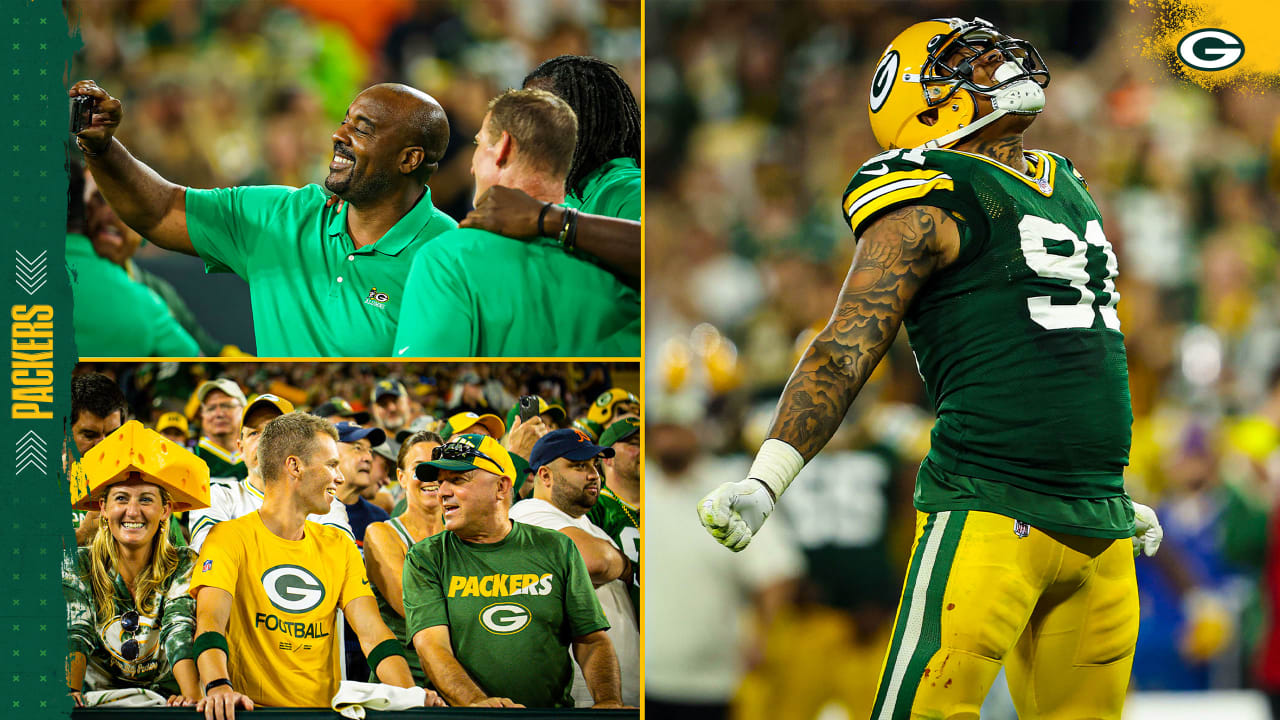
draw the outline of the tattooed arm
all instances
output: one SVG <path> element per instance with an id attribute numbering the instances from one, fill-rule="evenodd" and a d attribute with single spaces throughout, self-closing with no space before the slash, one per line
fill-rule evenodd
<path id="1" fill-rule="evenodd" d="M 954 260 L 959 249 L 959 232 L 955 221 L 938 207 L 912 206 L 891 212 L 870 226 L 861 238 L 855 257 L 830 320 L 809 346 L 783 391 L 768 437 L 783 440 L 799 451 L 805 462 L 813 458 L 832 437 L 860 389 L 892 343 L 912 298 L 932 273 Z"/>
<path id="2" fill-rule="evenodd" d="M 745 548 L 773 509 L 778 497 L 802 467 L 826 445 L 844 418 L 849 406 L 892 342 L 913 297 L 933 273 L 954 261 L 959 252 L 959 229 L 953 218 L 939 208 L 913 205 L 884 215 L 864 232 L 830 322 L 812 342 L 785 387 L 769 434 L 745 479 L 722 484 L 698 502 L 699 519 L 715 539 L 736 552 Z"/>

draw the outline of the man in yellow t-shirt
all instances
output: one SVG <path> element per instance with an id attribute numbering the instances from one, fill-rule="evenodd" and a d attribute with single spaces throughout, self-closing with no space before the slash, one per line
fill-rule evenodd
<path id="1" fill-rule="evenodd" d="M 266 490 L 261 510 L 217 525 L 207 536 L 192 576 L 191 592 L 196 598 L 196 659 L 206 696 L 198 709 L 212 706 L 214 718 L 233 718 L 236 706 L 328 707 L 341 682 L 335 641 L 342 636 L 335 612 L 341 607 L 383 683 L 413 688 L 413 680 L 399 643 L 381 620 L 360 555 L 348 538 L 336 529 L 305 520 L 308 514 L 327 511 L 335 485 L 342 483 L 334 428 L 322 418 L 295 412 L 276 417 L 265 426 L 257 449 Z M 425 705 L 444 704 L 434 692 L 426 691 Z"/>

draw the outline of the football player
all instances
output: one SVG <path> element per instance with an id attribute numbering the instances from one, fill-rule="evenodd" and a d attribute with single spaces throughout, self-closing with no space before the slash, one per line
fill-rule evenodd
<path id="1" fill-rule="evenodd" d="M 1119 718 L 1132 664 L 1140 612 L 1133 568 L 1137 548 L 1153 555 L 1163 535 L 1152 510 L 1129 500 L 1123 485 L 1132 418 L 1125 351 L 1116 310 L 1117 262 L 1086 184 L 1069 160 L 1051 152 L 1024 149 L 1023 134 L 1044 106 L 1049 73 L 1036 49 L 981 20 L 946 19 L 917 23 L 896 37 L 881 56 L 870 90 L 869 122 L 884 151 L 857 170 L 843 196 L 843 212 L 858 241 L 854 261 L 828 324 L 811 343 L 783 391 L 774 420 L 746 479 L 723 484 L 699 502 L 699 518 L 716 539 L 737 552 L 747 546 L 797 472 L 827 443 L 903 322 L 937 416 L 929 453 L 919 469 L 915 491 L 916 535 L 893 635 L 881 674 L 873 718 L 975 717 L 1002 664 L 1021 718 Z"/>

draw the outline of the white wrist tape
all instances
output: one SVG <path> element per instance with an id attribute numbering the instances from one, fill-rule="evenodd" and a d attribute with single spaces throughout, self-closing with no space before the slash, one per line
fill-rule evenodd
<path id="1" fill-rule="evenodd" d="M 769 438 L 761 445 L 747 476 L 762 481 L 773 494 L 775 501 L 779 499 L 783 493 L 806 463 L 800 453 L 787 442 L 774 438 Z"/>

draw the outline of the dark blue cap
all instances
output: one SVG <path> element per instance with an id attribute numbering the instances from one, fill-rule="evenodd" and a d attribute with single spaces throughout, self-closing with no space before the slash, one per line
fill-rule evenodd
<path id="1" fill-rule="evenodd" d="M 600 456 L 608 458 L 615 455 L 613 448 L 597 446 L 586 433 L 574 428 L 567 428 L 549 432 L 539 439 L 532 449 L 529 460 L 530 472 L 536 472 L 541 467 L 561 457 L 574 461 L 581 461 Z"/>
<path id="2" fill-rule="evenodd" d="M 340 442 L 347 443 L 354 443 L 364 438 L 368 438 L 372 446 L 381 445 L 386 439 L 386 434 L 382 429 L 375 427 L 362 427 L 350 422 L 336 423 Z"/>

